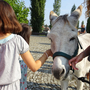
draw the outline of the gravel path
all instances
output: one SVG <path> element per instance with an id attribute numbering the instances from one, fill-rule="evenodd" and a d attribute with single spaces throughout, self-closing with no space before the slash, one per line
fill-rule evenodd
<path id="1" fill-rule="evenodd" d="M 53 76 L 51 71 L 52 67 L 53 61 L 51 57 L 48 58 L 48 59 L 44 64 L 38 71 L 34 72 L 32 72 L 29 68 L 27 74 L 28 90 L 61 90 L 60 87 L 61 87 L 60 85 L 60 81 L 56 80 Z M 45 36 L 37 36 L 31 35 L 30 40 L 30 51 L 34 59 L 37 60 L 40 56 L 41 58 L 41 56 L 46 50 L 50 48 L 50 43 L 49 39 Z M 76 90 L 76 87 L 75 80 L 71 81 L 69 84 L 69 89 L 67 90 Z M 89 90 L 87 85 L 87 87 L 86 87 L 85 85 L 84 90 Z"/>

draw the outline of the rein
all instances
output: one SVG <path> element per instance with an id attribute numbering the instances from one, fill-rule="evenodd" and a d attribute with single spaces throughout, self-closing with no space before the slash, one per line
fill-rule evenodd
<path id="1" fill-rule="evenodd" d="M 77 79 L 83 82 L 85 82 L 89 84 L 90 84 L 90 81 L 89 81 L 85 79 L 87 77 L 79 77 L 79 78 L 75 75 L 73 74 Z"/>

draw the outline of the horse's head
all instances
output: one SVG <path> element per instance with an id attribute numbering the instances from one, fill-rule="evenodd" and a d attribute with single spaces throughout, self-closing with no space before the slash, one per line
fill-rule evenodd
<path id="1" fill-rule="evenodd" d="M 67 75 L 69 71 L 70 67 L 68 63 L 68 61 L 70 58 L 70 56 L 73 56 L 77 48 L 77 29 L 75 27 L 82 12 L 82 6 L 79 6 L 75 11 L 74 10 L 70 16 L 64 15 L 58 17 L 52 10 L 50 13 L 50 18 L 52 26 L 50 33 L 47 35 L 50 40 L 51 40 L 51 49 L 54 55 L 53 60 L 54 58 L 52 69 L 53 75 L 58 79 L 62 80 L 67 77 Z"/>

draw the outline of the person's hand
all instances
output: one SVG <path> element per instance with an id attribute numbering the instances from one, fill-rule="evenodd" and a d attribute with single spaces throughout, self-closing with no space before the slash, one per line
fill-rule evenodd
<path id="1" fill-rule="evenodd" d="M 52 52 L 51 49 L 49 49 L 45 52 L 49 55 L 47 56 L 51 56 L 52 58 L 53 54 Z"/>
<path id="2" fill-rule="evenodd" d="M 76 68 L 76 64 L 82 60 L 83 58 L 83 53 L 79 54 L 79 55 L 75 57 L 70 60 L 69 61 L 69 65 L 72 66 L 73 69 L 78 70 L 78 68 Z"/>

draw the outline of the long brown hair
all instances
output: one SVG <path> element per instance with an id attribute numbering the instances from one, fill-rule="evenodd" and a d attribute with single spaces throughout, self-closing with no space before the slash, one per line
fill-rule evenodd
<path id="1" fill-rule="evenodd" d="M 23 37 L 28 44 L 29 44 L 30 40 L 29 41 L 30 37 L 31 33 L 32 33 L 32 29 L 28 24 L 22 23 L 21 22 L 22 30 L 22 31 L 18 33 L 17 34 Z"/>
<path id="2" fill-rule="evenodd" d="M 85 14 L 86 18 L 89 17 L 90 17 L 90 0 L 83 0 L 85 1 L 81 4 L 84 4 L 85 10 L 86 8 Z"/>
<path id="3" fill-rule="evenodd" d="M 90 0 L 84 0 L 84 1 L 86 4 L 86 17 L 90 17 Z"/>
<path id="4" fill-rule="evenodd" d="M 20 24 L 16 18 L 14 11 L 10 5 L 6 2 L 4 1 L 0 1 L 0 33 L 6 34 L 7 33 L 17 33 L 23 30 L 22 29 L 22 28 Z"/>

